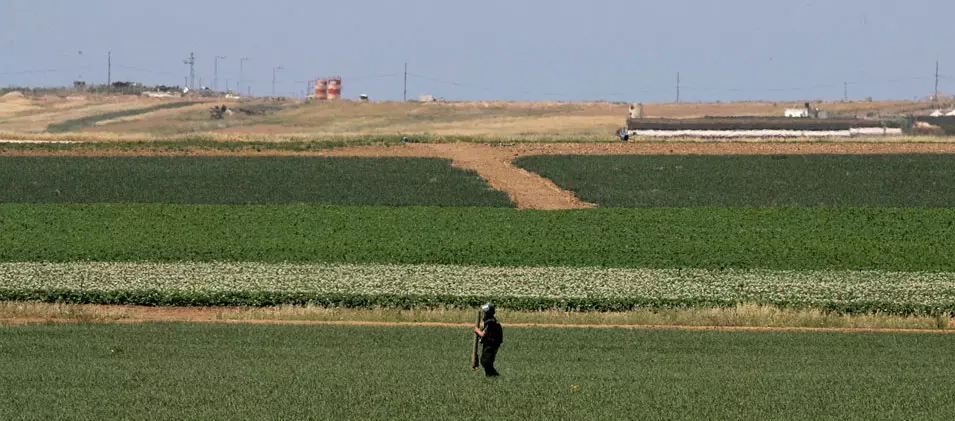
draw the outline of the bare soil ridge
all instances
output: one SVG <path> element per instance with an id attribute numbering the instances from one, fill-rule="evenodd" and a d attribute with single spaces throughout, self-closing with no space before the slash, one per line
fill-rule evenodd
<path id="1" fill-rule="evenodd" d="M 54 323 L 115 323 L 130 324 L 163 322 L 280 325 L 323 325 L 409 327 L 455 327 L 466 329 L 474 327 L 470 322 L 453 323 L 449 322 L 404 321 L 319 320 L 273 319 L 255 319 L 223 318 L 231 312 L 236 312 L 236 308 L 190 307 L 159 307 L 84 305 L 80 307 L 107 314 L 120 314 L 121 318 L 90 319 L 83 317 L 72 317 L 68 315 L 52 317 L 8 317 L 0 318 L 0 326 Z M 721 331 L 784 332 L 826 332 L 859 333 L 955 333 L 955 329 L 876 328 L 748 326 L 688 325 L 650 324 L 595 324 L 573 323 L 507 323 L 507 327 L 520 328 L 557 328 L 667 330 Z"/>

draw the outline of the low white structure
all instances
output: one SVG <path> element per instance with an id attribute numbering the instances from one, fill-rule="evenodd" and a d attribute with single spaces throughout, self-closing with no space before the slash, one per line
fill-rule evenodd
<path id="1" fill-rule="evenodd" d="M 942 111 L 940 110 L 935 110 L 934 112 L 929 115 L 932 117 L 939 117 L 943 115 Z"/>
<path id="2" fill-rule="evenodd" d="M 874 128 L 854 128 L 850 129 L 851 137 L 880 136 L 900 136 L 904 133 L 901 128 L 882 128 L 876 127 Z"/>
<path id="3" fill-rule="evenodd" d="M 955 116 L 955 110 L 954 110 L 950 112 L 944 115 L 948 116 Z"/>
<path id="4" fill-rule="evenodd" d="M 853 128 L 846 130 L 712 130 L 631 130 L 627 133 L 632 137 L 675 138 L 733 139 L 740 138 L 835 138 L 868 137 L 902 136 L 902 128 Z"/>
<path id="5" fill-rule="evenodd" d="M 631 137 L 638 136 L 661 138 L 723 138 L 727 139 L 740 138 L 835 138 L 840 137 L 845 138 L 853 136 L 850 130 L 836 130 L 820 131 L 798 130 L 654 130 L 650 130 L 632 130 L 628 132 Z"/>
<path id="6" fill-rule="evenodd" d="M 148 91 L 142 93 L 142 96 L 157 98 L 164 98 L 173 97 L 174 95 L 171 94 L 167 92 L 152 92 Z M 180 96 L 181 95 L 176 95 L 176 96 Z"/>
<path id="7" fill-rule="evenodd" d="M 790 109 L 785 109 L 784 114 L 785 117 L 802 118 L 806 118 L 810 117 L 809 110 L 805 108 L 788 108 Z"/>

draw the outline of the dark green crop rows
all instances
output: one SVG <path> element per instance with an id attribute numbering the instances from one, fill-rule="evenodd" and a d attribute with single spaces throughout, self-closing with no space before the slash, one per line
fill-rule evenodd
<path id="1" fill-rule="evenodd" d="M 791 270 L 810 269 L 874 269 L 908 271 L 955 271 L 955 209 L 834 209 L 812 208 L 763 209 L 745 208 L 707 209 L 595 209 L 553 212 L 482 208 L 414 208 L 293 206 L 111 205 L 36 205 L 0 204 L 0 261 L 215 261 L 397 263 L 424 263 L 502 266 L 594 266 L 651 268 L 758 268 Z"/>
<path id="2" fill-rule="evenodd" d="M 195 102 L 172 102 L 144 108 L 132 109 L 106 113 L 61 122 L 48 125 L 47 132 L 58 133 L 81 129 L 95 125 L 97 122 L 126 117 L 144 114 L 165 109 L 181 108 L 198 104 Z"/>
<path id="3" fill-rule="evenodd" d="M 77 304 L 162 306 L 225 306 L 264 307 L 293 305 L 344 308 L 396 308 L 413 309 L 476 308 L 491 301 L 499 307 L 515 311 L 583 311 L 620 312 L 644 309 L 732 308 L 742 303 L 736 300 L 724 299 L 647 298 L 643 297 L 573 297 L 567 298 L 488 295 L 477 294 L 469 296 L 441 295 L 410 295 L 254 291 L 232 292 L 175 292 L 151 290 L 105 291 L 92 289 L 32 290 L 0 287 L 0 301 L 22 301 Z M 940 305 L 873 300 L 866 301 L 842 302 L 833 301 L 812 305 L 781 301 L 756 303 L 781 308 L 805 309 L 812 308 L 838 314 L 871 314 L 913 316 L 934 316 L 955 314 L 955 303 Z"/>
<path id="4" fill-rule="evenodd" d="M 517 159 L 515 164 L 552 180 L 561 187 L 572 191 L 583 200 L 609 207 L 894 207 L 902 208 L 931 207 L 943 208 L 955 207 L 955 155 L 912 154 L 908 155 L 827 155 L 719 156 L 696 155 L 682 156 L 530 156 Z"/>
<path id="5" fill-rule="evenodd" d="M 426 158 L 273 157 L 168 157 L 0 157 L 0 203 L 178 203 L 201 204 L 280 204 L 303 203 L 406 206 L 476 206 L 509 207 L 513 205 L 504 192 L 493 190 L 476 173 L 452 168 L 449 160 Z"/>

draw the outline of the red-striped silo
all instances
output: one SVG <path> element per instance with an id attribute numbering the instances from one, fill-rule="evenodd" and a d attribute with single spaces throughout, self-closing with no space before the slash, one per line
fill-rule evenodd
<path id="1" fill-rule="evenodd" d="M 317 100 L 324 100 L 328 99 L 328 82 L 324 79 L 320 78 L 315 81 L 315 91 L 314 98 Z"/>
<path id="2" fill-rule="evenodd" d="M 342 77 L 330 77 L 328 80 L 328 89 L 327 87 L 328 96 L 327 94 L 329 100 L 334 100 L 341 99 L 342 85 Z"/>

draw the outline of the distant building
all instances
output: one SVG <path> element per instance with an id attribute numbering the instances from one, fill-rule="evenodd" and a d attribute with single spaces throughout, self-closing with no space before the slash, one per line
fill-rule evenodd
<path id="1" fill-rule="evenodd" d="M 802 108 L 788 108 L 784 110 L 784 117 L 797 118 L 829 119 L 829 115 L 828 111 L 818 109 L 818 108 L 813 109 L 807 101 Z"/>
<path id="2" fill-rule="evenodd" d="M 803 108 L 788 108 L 790 109 L 785 109 L 784 114 L 785 117 L 800 118 L 806 118 L 810 117 L 809 109 Z"/>

